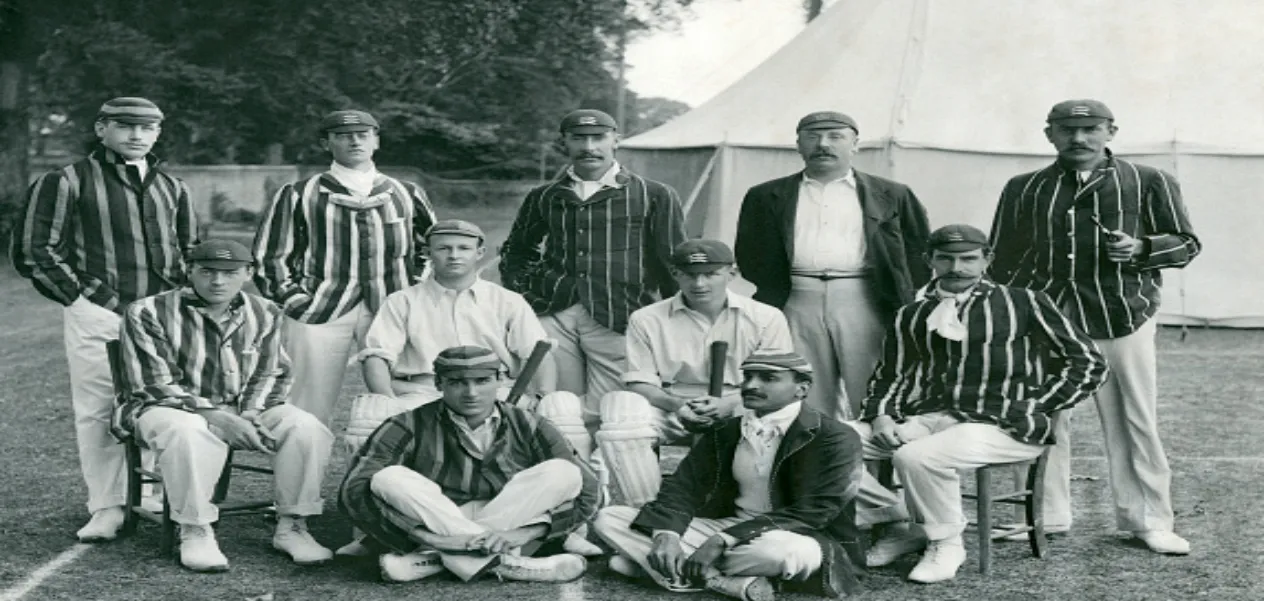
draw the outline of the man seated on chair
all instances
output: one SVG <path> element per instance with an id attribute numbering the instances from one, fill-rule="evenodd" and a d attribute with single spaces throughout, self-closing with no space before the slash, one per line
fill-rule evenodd
<path id="1" fill-rule="evenodd" d="M 740 409 L 741 363 L 755 351 L 793 351 L 792 339 L 786 319 L 779 310 L 727 289 L 735 277 L 734 256 L 728 245 L 716 240 L 696 239 L 680 243 L 672 253 L 672 274 L 680 290 L 677 294 L 631 313 L 626 338 L 627 372 L 622 376 L 626 390 L 607 393 L 601 401 L 601 428 L 597 435 L 598 445 L 626 505 L 638 508 L 656 496 L 661 478 L 655 447 L 660 444 L 690 443 L 693 432 L 701 431 L 716 421 L 729 417 Z M 721 397 L 708 396 L 711 342 L 728 342 Z"/>
<path id="2" fill-rule="evenodd" d="M 855 431 L 801 403 L 812 384 L 812 367 L 794 352 L 756 351 L 743 360 L 741 394 L 744 409 L 738 417 L 728 418 L 701 435 L 653 501 L 639 509 L 615 505 L 600 511 L 594 530 L 619 553 L 609 562 L 612 570 L 631 577 L 647 576 L 668 590 L 683 591 L 703 587 L 748 601 L 762 601 L 773 598 L 772 580 L 785 580 L 790 588 L 834 598 L 857 593 L 862 553 L 855 521 L 855 501 L 863 468 L 861 442 Z"/>
<path id="3" fill-rule="evenodd" d="M 489 570 L 506 579 L 557 582 L 579 578 L 587 567 L 583 557 L 568 553 L 532 558 L 557 548 L 565 537 L 595 515 L 601 497 L 595 475 L 551 423 L 536 414 L 496 400 L 502 372 L 500 358 L 489 348 L 464 346 L 445 349 L 434 360 L 435 381 L 443 402 L 429 403 L 387 419 L 369 438 L 354 459 L 341 487 L 338 506 L 370 539 L 369 545 L 386 549 L 378 560 L 384 580 L 396 582 L 414 581 L 448 569 L 466 582 Z"/>
<path id="4" fill-rule="evenodd" d="M 1055 438 L 1050 415 L 1088 398 L 1105 382 L 1106 362 L 1094 342 L 1058 310 L 1053 300 L 1042 292 L 1000 285 L 983 276 L 992 259 L 987 235 L 970 225 L 949 225 L 934 231 L 929 238 L 928 259 L 936 278 L 928 287 L 926 297 L 902 307 L 885 339 L 882 357 L 872 377 L 860 420 L 852 423 L 865 442 L 866 459 L 890 459 L 904 489 L 904 496 L 915 528 L 892 527 L 870 550 L 866 561 L 870 567 L 887 565 L 904 554 L 927 548 L 907 579 L 927 584 L 953 578 L 966 557 L 962 537 L 967 521 L 963 512 L 958 471 L 1037 458 Z M 867 498 L 891 493 L 866 476 Z"/>
<path id="5" fill-rule="evenodd" d="M 287 403 L 291 384 L 290 363 L 281 345 L 281 311 L 275 304 L 240 289 L 252 276 L 253 260 L 247 247 L 230 240 L 208 240 L 189 252 L 189 286 L 134 301 L 125 312 L 120 337 L 123 364 L 122 389 L 126 396 L 115 414 L 119 434 L 135 436 L 141 445 L 155 451 L 172 519 L 179 527 L 181 565 L 196 571 L 224 571 L 229 564 L 218 547 L 212 527 L 219 514 L 211 500 L 230 448 L 262 452 L 271 457 L 278 522 L 271 544 L 301 565 L 320 564 L 333 556 L 308 533 L 305 518 L 322 512 L 321 482 L 328 463 L 333 435 L 317 418 Z"/>

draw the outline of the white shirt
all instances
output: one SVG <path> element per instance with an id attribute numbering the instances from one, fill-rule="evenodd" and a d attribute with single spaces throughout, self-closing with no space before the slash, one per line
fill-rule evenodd
<path id="1" fill-rule="evenodd" d="M 354 194 L 364 197 L 368 196 L 372 190 L 374 182 L 378 175 L 374 163 L 369 163 L 368 169 L 363 171 L 349 168 L 335 161 L 331 165 L 329 172 L 332 175 L 350 191 Z"/>
<path id="2" fill-rule="evenodd" d="M 617 188 L 621 186 L 615 178 L 620 171 L 620 165 L 616 160 L 607 171 L 597 181 L 590 181 L 581 179 L 575 172 L 573 166 L 569 167 L 566 172 L 573 184 L 572 189 L 582 200 L 586 200 L 598 191 L 604 187 Z"/>
<path id="3" fill-rule="evenodd" d="M 827 271 L 856 272 L 865 269 L 866 243 L 864 232 L 864 217 L 858 194 L 854 172 L 849 170 L 844 177 L 827 182 L 820 182 L 804 175 L 799 187 L 798 202 L 794 230 L 794 256 L 792 260 L 792 271 L 818 272 Z"/>
<path id="4" fill-rule="evenodd" d="M 433 361 L 444 349 L 455 346 L 474 345 L 491 349 L 508 369 L 511 377 L 516 377 L 537 342 L 548 337 L 531 307 L 522 296 L 493 283 L 479 279 L 469 288 L 459 291 L 444 287 L 431 277 L 420 283 L 389 295 L 365 335 L 364 348 L 356 357 L 361 361 L 369 357 L 380 357 L 390 365 L 393 376 L 433 375 Z"/>
<path id="5" fill-rule="evenodd" d="M 139 173 L 141 180 L 144 180 L 149 170 L 149 164 L 145 157 L 137 159 L 125 160 L 126 164 L 136 167 Z"/>
<path id="6" fill-rule="evenodd" d="M 732 466 L 734 477 L 738 484 L 739 494 L 735 504 L 737 508 L 737 517 L 747 520 L 772 510 L 770 491 L 771 485 L 770 477 L 774 459 L 788 429 L 801 412 L 802 402 L 794 402 L 777 411 L 758 419 L 752 411 L 742 416 L 742 439 L 736 449 Z M 766 433 L 762 436 L 755 434 L 761 430 Z"/>

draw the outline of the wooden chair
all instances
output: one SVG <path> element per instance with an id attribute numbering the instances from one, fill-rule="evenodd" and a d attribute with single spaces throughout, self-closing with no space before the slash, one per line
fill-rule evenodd
<path id="1" fill-rule="evenodd" d="M 969 524 L 976 529 L 979 552 L 979 572 L 986 575 L 990 572 L 993 540 L 1027 532 L 1032 555 L 1037 558 L 1045 558 L 1047 543 L 1043 522 L 1043 482 L 1049 451 L 1047 447 L 1038 457 L 1030 460 L 1012 463 L 989 464 L 975 470 L 975 493 L 963 493 L 962 498 L 976 501 L 976 519 Z M 1005 529 L 994 529 L 992 509 L 995 503 L 1023 506 L 1025 522 L 1021 525 Z M 1022 488 L 999 494 L 993 494 L 992 473 L 1000 469 L 1006 475 L 1024 467 L 1027 469 Z M 895 490 L 903 487 L 894 482 L 894 470 L 890 460 L 882 460 L 878 467 L 878 479 L 886 487 Z"/>
<path id="2" fill-rule="evenodd" d="M 158 471 L 144 468 L 141 458 L 141 452 L 145 447 L 137 437 L 131 436 L 124 441 L 128 481 L 127 485 L 124 523 L 121 534 L 126 536 L 135 532 L 140 518 L 161 525 L 160 552 L 165 556 L 173 556 L 177 536 L 175 524 L 170 518 L 170 506 L 164 494 L 162 512 L 155 512 L 141 506 L 142 488 L 144 484 L 162 484 L 162 478 Z M 215 487 L 212 502 L 218 506 L 220 517 L 242 515 L 256 515 L 275 516 L 273 501 L 250 501 L 226 503 L 233 470 L 271 475 L 272 469 L 234 461 L 234 451 L 229 449 L 223 469 Z M 107 343 L 107 350 L 116 393 L 116 402 L 121 402 L 123 393 L 120 389 L 122 366 L 120 341 L 114 340 Z"/>

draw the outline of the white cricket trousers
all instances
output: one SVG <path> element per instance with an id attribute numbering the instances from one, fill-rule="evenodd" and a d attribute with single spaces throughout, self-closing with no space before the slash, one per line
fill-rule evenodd
<path id="1" fill-rule="evenodd" d="M 1110 373 L 1105 384 L 1097 393 L 1095 399 L 1102 429 L 1110 483 L 1115 504 L 1117 527 L 1122 531 L 1173 530 L 1174 520 L 1170 488 L 1171 471 L 1159 437 L 1157 411 L 1157 384 L 1156 321 L 1150 320 L 1131 334 L 1120 338 L 1095 340 L 1105 357 Z M 1045 523 L 1059 525 L 1070 522 L 1070 411 L 1065 411 L 1065 424 L 1056 425 L 1057 443 L 1050 455 L 1045 482 Z M 1066 522 L 1057 521 L 1066 516 Z"/>
<path id="2" fill-rule="evenodd" d="M 623 389 L 622 375 L 626 370 L 626 349 L 625 336 L 614 331 L 597 322 L 582 305 L 577 304 L 539 319 L 548 335 L 556 344 L 552 352 L 557 372 L 557 388 L 580 396 L 584 401 L 584 421 L 593 432 L 600 418 L 600 401 L 606 393 Z"/>
<path id="3" fill-rule="evenodd" d="M 81 469 L 88 491 L 88 511 L 93 512 L 126 504 L 126 463 L 124 447 L 110 434 L 110 424 L 114 406 L 114 385 L 110 371 L 106 342 L 119 339 L 121 317 L 113 312 L 96 305 L 81 296 L 63 310 L 65 349 L 68 363 L 75 428 Z"/>
<path id="4" fill-rule="evenodd" d="M 739 577 L 750 576 L 803 581 L 821 567 L 822 551 L 816 540 L 804 535 L 783 530 L 771 530 L 750 541 L 727 550 L 721 556 L 715 567 L 722 575 Z M 601 510 L 594 522 L 594 531 L 619 554 L 637 563 L 660 586 L 666 585 L 663 577 L 652 569 L 647 559 L 652 546 L 652 538 L 631 528 L 639 510 L 625 506 L 611 506 Z M 735 517 L 718 519 L 694 518 L 681 538 L 681 546 L 686 554 L 692 554 L 713 535 L 746 520 Z"/>
<path id="5" fill-rule="evenodd" d="M 900 432 L 907 442 L 890 454 L 893 466 L 904 487 L 905 500 L 913 523 L 922 528 L 927 538 L 932 541 L 948 539 L 961 535 L 968 523 L 963 511 L 959 471 L 996 463 L 1008 463 L 1034 459 L 1044 451 L 1044 446 L 1020 442 L 993 424 L 960 422 L 945 411 L 909 417 L 900 427 Z M 867 422 L 850 423 L 860 433 L 867 447 L 872 444 L 872 427 Z"/>
<path id="6" fill-rule="evenodd" d="M 582 490 L 582 474 L 576 464 L 560 459 L 550 459 L 515 474 L 491 501 L 474 501 L 459 505 L 444 495 L 440 486 L 420 473 L 401 465 L 387 467 L 377 472 L 371 479 L 371 490 L 386 506 L 384 516 L 397 526 L 409 531 L 421 527 L 441 536 L 475 535 L 490 531 L 505 531 L 550 522 L 549 511 L 576 498 Z M 465 581 L 476 575 L 495 556 L 484 556 L 441 553 L 443 565 Z"/>
<path id="7" fill-rule="evenodd" d="M 155 451 L 173 521 L 189 525 L 208 525 L 218 520 L 218 509 L 211 501 L 215 486 L 222 472 L 229 445 L 212 432 L 204 418 L 194 413 L 168 407 L 154 407 L 144 411 L 136 421 L 136 433 L 147 447 Z M 274 494 L 278 515 L 307 516 L 322 514 L 321 483 L 330 458 L 333 436 L 329 429 L 308 413 L 292 405 L 280 405 L 260 413 L 259 421 L 276 436 L 278 447 L 272 458 Z"/>
<path id="8" fill-rule="evenodd" d="M 880 356 L 885 331 L 889 325 L 882 320 L 878 299 L 869 278 L 845 278 L 825 280 L 800 276 L 791 276 L 792 288 L 783 309 L 793 336 L 796 349 L 814 368 L 814 383 L 808 393 L 807 404 L 826 415 L 842 422 L 859 416 L 870 378 Z"/>
<path id="9" fill-rule="evenodd" d="M 306 324 L 286 316 L 284 330 L 287 351 L 292 361 L 294 374 L 291 396 L 293 404 L 313 415 L 326 425 L 330 425 L 341 390 L 349 359 L 361 344 L 374 316 L 363 304 L 359 303 L 350 311 L 324 324 Z"/>

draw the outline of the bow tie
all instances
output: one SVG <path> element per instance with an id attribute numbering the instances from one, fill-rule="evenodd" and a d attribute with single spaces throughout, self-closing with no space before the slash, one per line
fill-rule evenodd
<path id="1" fill-rule="evenodd" d="M 775 425 L 765 422 L 754 416 L 748 414 L 742 418 L 742 437 L 750 442 L 757 454 L 762 455 L 769 449 L 779 434 L 779 430 Z"/>
<path id="2" fill-rule="evenodd" d="M 967 328 L 959 319 L 958 311 L 959 301 L 965 299 L 960 297 L 968 298 L 968 294 L 958 295 L 947 293 L 936 289 L 932 294 L 938 296 L 939 302 L 927 319 L 929 329 L 937 333 L 945 339 L 956 341 L 962 341 L 966 339 L 967 333 Z"/>

